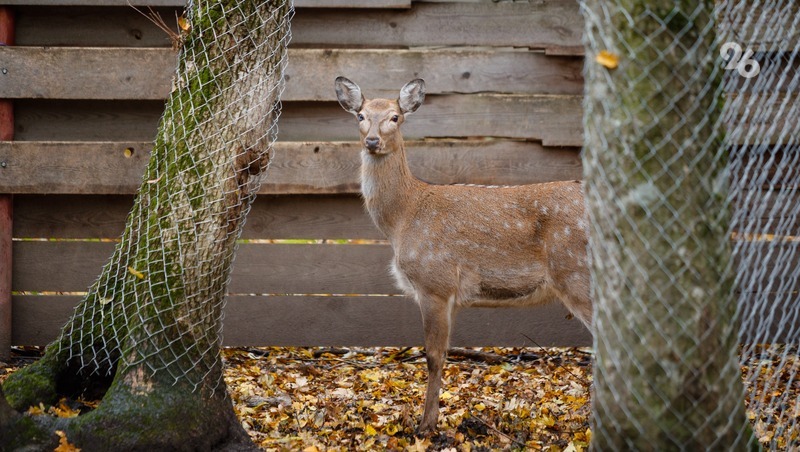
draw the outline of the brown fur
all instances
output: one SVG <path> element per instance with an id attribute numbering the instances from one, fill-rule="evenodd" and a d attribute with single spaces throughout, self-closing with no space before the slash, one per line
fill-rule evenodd
<path id="1" fill-rule="evenodd" d="M 418 79 L 405 85 L 398 100 L 376 99 L 366 101 L 355 83 L 341 77 L 336 82 L 337 95 L 343 107 L 360 118 L 359 128 L 363 145 L 361 179 L 366 208 L 376 225 L 390 240 L 394 253 L 392 272 L 402 290 L 417 301 L 422 312 L 429 376 L 424 411 L 419 431 L 425 433 L 435 429 L 438 417 L 438 402 L 442 369 L 448 345 L 454 310 L 461 307 L 536 305 L 558 299 L 589 328 L 593 319 L 587 256 L 587 228 L 581 183 L 572 181 L 504 187 L 492 187 L 428 184 L 414 177 L 408 167 L 400 128 L 405 115 L 416 110 L 424 99 L 424 83 Z"/>

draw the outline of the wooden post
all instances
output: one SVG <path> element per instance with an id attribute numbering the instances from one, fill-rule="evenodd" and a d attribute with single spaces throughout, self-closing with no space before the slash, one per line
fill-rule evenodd
<path id="1" fill-rule="evenodd" d="M 12 307 L 11 290 L 12 268 L 12 236 L 13 196 L 9 194 L 0 194 L 0 360 L 6 360 L 10 358 L 12 330 Z M 14 131 L 13 103 L 9 100 L 0 98 L 0 141 L 13 141 Z M 0 45 L 14 45 L 14 14 L 10 7 L 0 7 Z M 0 174 L 2 174 L 5 162 L 0 162 Z"/>

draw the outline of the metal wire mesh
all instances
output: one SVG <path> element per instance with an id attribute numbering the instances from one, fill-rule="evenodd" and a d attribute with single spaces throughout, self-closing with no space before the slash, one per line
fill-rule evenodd
<path id="1" fill-rule="evenodd" d="M 173 382 L 215 389 L 222 381 L 218 371 L 222 308 L 235 248 L 246 215 L 267 169 L 276 135 L 284 73 L 287 61 L 286 49 L 290 36 L 291 1 L 267 2 L 253 1 L 241 2 L 190 0 L 185 18 L 181 18 L 172 38 L 180 49 L 179 64 L 154 145 L 154 149 L 123 234 L 111 259 L 64 329 L 58 344 L 69 353 L 69 363 L 85 373 L 110 373 L 116 369 L 138 366 Z"/>
<path id="2" fill-rule="evenodd" d="M 586 91 L 584 163 L 596 302 L 595 345 L 594 445 L 599 449 L 626 448 L 708 449 L 742 447 L 754 439 L 768 449 L 790 450 L 800 448 L 800 411 L 797 344 L 800 340 L 799 255 L 800 103 L 797 98 L 800 15 L 796 1 L 727 0 L 694 2 L 582 1 L 580 8 L 586 21 Z"/>

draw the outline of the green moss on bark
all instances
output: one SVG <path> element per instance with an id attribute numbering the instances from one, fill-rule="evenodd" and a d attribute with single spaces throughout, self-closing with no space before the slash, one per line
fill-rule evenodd
<path id="1" fill-rule="evenodd" d="M 603 18 L 602 24 L 589 22 L 589 39 L 609 48 L 587 48 L 587 56 L 606 49 L 621 56 L 618 68 L 610 70 L 587 58 L 587 106 L 596 116 L 587 115 L 584 160 L 592 222 L 593 267 L 604 277 L 595 279 L 597 311 L 593 446 L 596 450 L 742 448 L 753 438 L 741 432 L 747 428 L 737 353 L 738 332 L 729 263 L 728 216 L 726 211 L 725 150 L 720 148 L 723 134 L 718 127 L 722 95 L 714 45 L 713 1 L 693 2 L 622 0 L 593 17 Z M 600 2 L 588 2 L 589 9 L 601 10 Z M 608 149 L 594 148 L 592 143 L 608 143 Z"/>
<path id="2" fill-rule="evenodd" d="M 252 120 L 261 107 L 278 103 L 277 90 L 250 93 L 257 105 L 248 106 L 239 95 L 241 88 L 232 85 L 242 77 L 278 84 L 281 71 L 276 70 L 285 56 L 285 46 L 276 46 L 288 32 L 288 28 L 275 29 L 268 24 L 287 26 L 267 19 L 288 17 L 290 2 L 264 2 L 227 0 L 195 4 L 196 10 L 189 12 L 192 22 L 179 63 L 180 78 L 168 100 L 151 158 L 121 241 L 109 263 L 43 361 L 17 372 L 7 383 L 16 409 L 24 409 L 43 400 L 56 403 L 61 382 L 79 367 L 79 376 L 116 371 L 114 382 L 97 410 L 74 419 L 55 421 L 71 442 L 89 450 L 151 449 L 206 450 L 226 440 L 249 441 L 235 417 L 224 386 L 218 350 L 222 300 L 235 245 L 247 205 L 252 199 L 247 179 L 256 172 L 254 162 L 265 162 L 267 133 L 272 119 L 267 112 Z"/>
<path id="3" fill-rule="evenodd" d="M 48 405 L 54 405 L 58 400 L 59 396 L 57 388 L 59 374 L 65 366 L 64 357 L 59 355 L 57 347 L 49 346 L 43 358 L 11 374 L 4 383 L 2 388 L 9 405 L 16 410 L 24 411 L 33 406 L 37 406 L 41 403 Z"/>

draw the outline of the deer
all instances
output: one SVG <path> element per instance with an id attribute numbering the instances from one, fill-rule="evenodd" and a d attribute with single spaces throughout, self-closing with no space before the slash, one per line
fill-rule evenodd
<path id="1" fill-rule="evenodd" d="M 366 210 L 377 228 L 386 236 L 395 254 L 389 267 L 399 289 L 418 304 L 421 311 L 428 378 L 422 417 L 416 433 L 430 435 L 437 427 L 442 373 L 456 309 L 470 307 L 500 307 L 535 306 L 557 299 L 591 331 L 593 310 L 588 265 L 588 243 L 582 183 L 578 181 L 563 181 L 511 186 L 437 185 L 420 180 L 411 173 L 400 128 L 406 117 L 417 111 L 425 99 L 425 82 L 421 79 L 414 79 L 402 87 L 397 99 L 365 98 L 357 84 L 342 76 L 335 79 L 335 90 L 340 106 L 357 118 L 361 145 L 361 190 Z"/>

